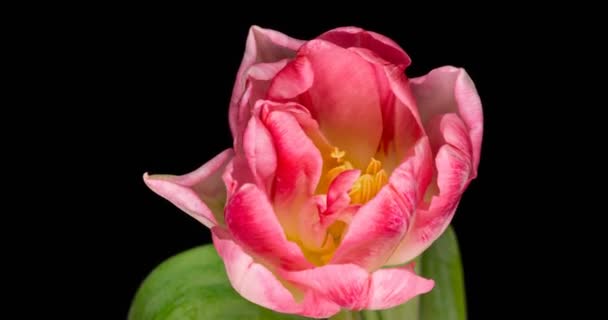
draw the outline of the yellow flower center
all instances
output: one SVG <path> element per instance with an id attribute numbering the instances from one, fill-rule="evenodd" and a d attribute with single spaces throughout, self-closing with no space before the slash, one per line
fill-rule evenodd
<path id="1" fill-rule="evenodd" d="M 353 185 L 349 193 L 351 199 L 351 203 L 356 204 L 364 204 L 373 198 L 388 181 L 388 176 L 386 172 L 382 167 L 382 163 L 374 158 L 372 157 L 366 169 L 356 181 Z M 328 186 L 340 173 L 353 168 L 352 164 L 345 159 L 346 152 L 335 147 L 329 156 L 338 164 L 328 170 L 325 176 Z"/>
<path id="2" fill-rule="evenodd" d="M 354 182 L 349 192 L 351 200 L 351 204 L 364 204 L 373 198 L 388 181 L 388 176 L 382 165 L 381 161 L 371 158 L 365 170 L 362 170 L 360 177 Z M 337 220 L 328 227 L 325 240 L 320 247 L 312 246 L 308 246 L 299 240 L 288 237 L 290 240 L 296 242 L 301 248 L 306 258 L 314 264 L 318 266 L 325 265 L 330 261 L 343 238 L 348 226 L 344 221 Z M 334 148 L 325 158 L 324 173 L 317 189 L 317 193 L 322 194 L 327 193 L 330 184 L 338 175 L 347 170 L 355 169 L 351 162 L 347 160 L 346 151 Z"/>
<path id="3" fill-rule="evenodd" d="M 306 239 L 302 234 L 292 233 L 287 233 L 287 239 L 297 244 L 303 252 L 305 257 L 313 264 L 317 266 L 321 266 L 327 264 L 332 258 L 348 229 L 348 222 L 341 220 L 336 220 L 330 225 L 326 229 L 321 243 L 317 243 L 316 240 Z M 388 181 L 388 175 L 383 167 L 382 162 L 376 159 L 378 157 L 372 157 L 366 168 L 361 168 L 361 174 L 353 184 L 348 192 L 351 200 L 350 204 L 364 204 L 373 198 Z M 334 147 L 332 150 L 327 150 L 323 157 L 323 172 L 316 190 L 316 194 L 327 194 L 330 185 L 336 177 L 345 171 L 355 169 L 344 150 Z M 378 156 L 382 157 L 382 153 Z"/>

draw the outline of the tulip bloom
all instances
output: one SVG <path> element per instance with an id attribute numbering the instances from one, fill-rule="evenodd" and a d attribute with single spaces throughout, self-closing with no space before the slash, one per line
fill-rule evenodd
<path id="1" fill-rule="evenodd" d="M 353 27 L 337 28 L 309 41 L 297 40 L 275 31 L 254 26 L 250 30 L 243 59 L 235 82 L 229 109 L 229 120 L 234 144 L 198 169 L 185 175 L 145 175 L 144 180 L 151 189 L 211 229 L 215 246 L 225 265 L 231 284 L 246 299 L 272 310 L 312 317 L 331 317 L 343 308 L 351 310 L 390 308 L 431 290 L 435 282 L 416 275 L 410 262 L 432 244 L 448 226 L 464 191 L 477 174 L 483 127 L 481 103 L 473 82 L 463 69 L 447 66 L 436 69 L 421 78 L 408 79 L 404 73 L 411 59 L 395 42 L 379 34 Z"/>

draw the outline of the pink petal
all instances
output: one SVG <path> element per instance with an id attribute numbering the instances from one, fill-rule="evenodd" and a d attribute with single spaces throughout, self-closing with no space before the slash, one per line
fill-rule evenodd
<path id="1" fill-rule="evenodd" d="M 247 300 L 264 307 L 281 313 L 296 314 L 314 318 L 327 318 L 341 311 L 339 306 L 311 290 L 304 292 L 302 301 L 297 302 L 292 292 L 285 288 L 273 273 L 246 253 L 227 235 L 218 228 L 213 228 L 213 241 L 219 255 L 224 261 L 228 277 L 234 289 Z"/>
<path id="2" fill-rule="evenodd" d="M 349 263 L 357 264 L 369 270 L 374 270 L 382 266 L 387 260 L 405 235 L 412 222 L 419 202 L 422 198 L 422 190 L 426 189 L 432 173 L 430 165 L 431 161 L 431 153 L 427 139 L 421 139 L 417 144 L 410 157 L 391 174 L 388 184 L 371 200 L 361 207 L 354 217 L 342 242 L 336 251 L 330 263 L 340 264 Z"/>
<path id="3" fill-rule="evenodd" d="M 321 222 L 323 226 L 329 226 L 339 218 L 340 213 L 350 205 L 351 200 L 349 194 L 348 194 L 354 183 L 360 176 L 360 170 L 346 170 L 338 175 L 331 183 L 327 194 L 326 207 L 321 216 Z"/>
<path id="4" fill-rule="evenodd" d="M 297 121 L 306 134 L 323 155 L 328 155 L 334 148 L 327 140 L 327 139 L 320 130 L 317 121 L 313 119 L 308 109 L 300 104 L 293 102 L 288 102 L 284 103 L 267 100 L 259 100 L 254 108 L 254 113 L 259 113 L 261 118 L 265 119 L 270 112 L 275 110 L 284 111 L 290 113 Z"/>
<path id="5" fill-rule="evenodd" d="M 263 120 L 274 141 L 278 159 L 274 189 L 275 200 L 279 202 L 286 203 L 301 195 L 308 197 L 312 196 L 320 177 L 322 164 L 322 159 L 319 151 L 310 139 L 305 133 L 294 116 L 289 111 L 275 110 L 268 113 Z"/>
<path id="6" fill-rule="evenodd" d="M 266 194 L 270 194 L 272 185 L 274 179 L 277 166 L 277 157 L 273 142 L 270 133 L 258 117 L 255 116 L 250 119 L 245 131 L 243 139 L 243 144 L 244 154 L 257 185 L 260 189 L 264 190 Z"/>
<path id="7" fill-rule="evenodd" d="M 263 120 L 273 139 L 277 155 L 277 166 L 273 188 L 272 199 L 280 222 L 287 234 L 301 241 L 308 246 L 318 246 L 323 242 L 324 236 L 321 229 L 317 226 L 318 218 L 317 206 L 313 198 L 315 190 L 320 178 L 322 166 L 322 160 L 320 152 L 300 126 L 292 111 L 276 109 L 277 110 L 267 112 Z"/>
<path id="8" fill-rule="evenodd" d="M 394 268 L 383 268 L 373 273 L 370 286 L 370 300 L 366 308 L 373 310 L 380 310 L 394 307 L 403 303 L 418 295 L 430 292 L 434 286 L 434 281 L 423 278 L 415 274 L 411 266 L 405 266 Z"/>
<path id="9" fill-rule="evenodd" d="M 310 110 L 313 118 L 317 121 L 322 132 L 331 144 L 345 150 L 355 167 L 363 167 L 375 153 L 382 134 L 382 117 L 377 84 L 373 81 L 375 72 L 373 66 L 356 54 L 323 40 L 312 40 L 303 45 L 298 53 L 298 57 L 305 57 L 310 67 L 302 67 L 306 64 L 291 62 L 279 73 L 286 76 L 276 78 L 272 83 L 268 91 L 269 97 L 279 97 L 287 98 L 284 88 L 291 86 L 295 83 L 303 84 L 304 79 L 312 79 L 312 85 L 305 93 L 300 93 L 305 86 L 300 84 L 299 89 L 292 91 L 300 94 L 295 99 Z M 303 60 L 299 58 L 295 61 Z"/>
<path id="10" fill-rule="evenodd" d="M 373 65 L 375 69 L 375 81 L 378 87 L 378 95 L 381 100 L 381 104 L 383 127 L 381 142 L 381 149 L 387 157 L 381 160 L 384 166 L 389 172 L 402 162 L 407 151 L 411 149 L 416 142 L 423 136 L 424 132 L 417 110 L 415 101 L 404 73 L 405 65 L 395 65 L 384 60 L 375 53 L 368 49 L 356 47 L 351 47 L 349 50 L 359 55 Z"/>
<path id="11" fill-rule="evenodd" d="M 393 137 L 385 136 L 386 141 L 392 141 L 394 146 L 395 155 L 398 161 L 402 161 L 404 154 L 423 136 L 424 131 L 416 103 L 407 79 L 402 70 L 393 66 L 386 66 L 383 68 L 393 98 L 389 103 L 392 107 L 393 112 L 386 108 L 383 108 L 384 124 L 388 132 L 394 132 Z"/>
<path id="12" fill-rule="evenodd" d="M 229 200 L 225 209 L 225 216 L 226 224 L 236 242 L 255 256 L 273 265 L 290 270 L 295 270 L 312 267 L 295 243 L 288 241 L 271 205 L 267 199 L 267 195 L 260 191 L 255 185 L 245 183 Z"/>
<path id="13" fill-rule="evenodd" d="M 289 59 L 285 59 L 271 63 L 260 63 L 252 65 L 243 75 L 245 82 L 244 89 L 235 106 L 231 111 L 230 118 L 232 126 L 239 129 L 232 133 L 235 140 L 235 145 L 237 153 L 240 146 L 240 140 L 243 129 L 252 115 L 252 110 L 257 100 L 264 98 L 271 81 L 277 74 L 287 63 Z"/>
<path id="14" fill-rule="evenodd" d="M 415 223 L 386 264 L 390 265 L 400 264 L 412 260 L 432 244 L 444 231 L 451 221 L 463 193 L 473 176 L 473 164 L 471 154 L 464 151 L 471 149 L 466 126 L 462 120 L 455 114 L 445 114 L 437 117 L 429 122 L 430 137 L 434 149 L 438 149 L 435 161 L 437 173 L 437 184 L 429 190 L 430 204 L 420 207 Z"/>
<path id="15" fill-rule="evenodd" d="M 366 270 L 355 264 L 330 264 L 317 268 L 293 272 L 281 272 L 284 278 L 298 285 L 307 287 L 313 290 L 344 308 L 351 310 L 374 309 L 380 309 L 389 308 L 405 302 L 415 296 L 429 291 L 434 287 L 434 282 L 418 276 L 408 267 L 389 269 L 382 269 L 370 274 Z"/>
<path id="16" fill-rule="evenodd" d="M 209 228 L 223 223 L 223 209 L 226 196 L 226 188 L 222 182 L 222 175 L 226 167 L 231 161 L 233 157 L 233 153 L 232 149 L 227 149 L 219 154 L 196 170 L 190 173 L 178 176 L 172 175 L 148 175 L 146 172 L 143 177 L 144 181 L 149 188 L 159 195 L 168 200 L 182 210 Z"/>
<path id="17" fill-rule="evenodd" d="M 365 269 L 353 264 L 346 264 L 342 265 L 336 264 L 329 264 L 324 266 L 311 269 L 293 272 L 286 272 L 280 273 L 284 278 L 293 283 L 310 288 L 325 297 L 344 308 L 352 310 L 361 310 L 367 306 L 369 299 L 369 289 L 370 275 Z"/>
<path id="18" fill-rule="evenodd" d="M 291 38 L 279 32 L 273 30 L 261 28 L 257 26 L 252 26 L 249 31 L 244 54 L 241 64 L 238 71 L 231 98 L 229 114 L 231 131 L 233 136 L 236 136 L 239 131 L 238 126 L 239 122 L 237 118 L 240 112 L 238 103 L 245 89 L 248 69 L 253 65 L 259 63 L 272 63 L 287 58 L 293 58 L 299 47 L 303 44 L 302 40 Z"/>
<path id="19" fill-rule="evenodd" d="M 468 129 L 473 152 L 472 156 L 473 162 L 473 179 L 477 174 L 477 169 L 479 162 L 483 130 L 483 115 L 481 102 L 473 82 L 464 69 L 446 66 L 431 71 L 430 73 L 422 77 L 411 80 L 411 87 L 416 98 L 422 119 L 425 124 L 437 114 L 452 113 L 456 113 L 462 118 Z"/>
<path id="20" fill-rule="evenodd" d="M 357 47 L 368 49 L 376 54 L 383 59 L 395 65 L 405 68 L 411 63 L 411 60 L 401 47 L 393 41 L 387 37 L 371 31 L 367 31 L 357 27 L 341 27 L 329 31 L 323 34 L 318 38 L 329 41 L 344 48 Z"/>
<path id="21" fill-rule="evenodd" d="M 268 92 L 268 98 L 272 100 L 281 101 L 285 101 L 296 97 L 310 89 L 314 81 L 314 71 L 309 60 L 308 60 L 306 56 L 298 56 L 293 60 L 284 68 L 278 73 L 271 83 Z"/>

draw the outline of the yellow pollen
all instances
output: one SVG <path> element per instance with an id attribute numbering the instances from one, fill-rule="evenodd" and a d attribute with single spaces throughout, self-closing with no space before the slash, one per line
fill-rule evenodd
<path id="1" fill-rule="evenodd" d="M 337 248 L 339 247 L 348 228 L 348 222 L 342 221 L 339 218 L 327 227 L 325 237 L 323 243 L 314 245 L 314 247 L 310 247 L 310 244 L 306 244 L 296 235 L 287 235 L 288 240 L 292 241 L 298 244 L 307 260 L 316 266 L 321 266 L 330 262 Z M 348 193 L 351 200 L 350 204 L 364 204 L 373 199 L 383 186 L 387 184 L 388 180 L 388 174 L 383 168 L 382 162 L 372 157 L 366 167 L 356 167 L 361 170 L 361 174 L 353 184 Z M 355 169 L 352 163 L 348 157 L 346 151 L 334 147 L 331 152 L 324 154 L 324 173 L 316 191 L 317 194 L 326 194 L 331 184 L 336 177 L 345 171 Z"/>
<path id="2" fill-rule="evenodd" d="M 373 198 L 388 181 L 388 176 L 386 172 L 382 167 L 382 162 L 372 157 L 364 172 L 361 175 L 355 182 L 350 190 L 349 195 L 353 204 L 364 204 Z M 330 155 L 338 164 L 328 170 L 325 176 L 328 186 L 340 173 L 353 168 L 351 162 L 345 160 L 346 152 L 335 147 L 334 148 Z"/>

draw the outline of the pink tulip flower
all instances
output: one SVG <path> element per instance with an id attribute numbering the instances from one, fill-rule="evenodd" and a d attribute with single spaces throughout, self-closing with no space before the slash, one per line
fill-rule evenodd
<path id="1" fill-rule="evenodd" d="M 225 265 L 228 277 L 235 290 L 246 299 L 274 311 L 318 318 L 329 317 L 342 310 L 387 309 L 433 289 L 434 281 L 415 274 L 411 262 L 435 241 L 449 225 L 464 191 L 477 174 L 483 130 L 483 119 L 481 103 L 473 82 L 463 69 L 449 66 L 441 67 L 419 78 L 408 79 L 404 72 L 411 60 L 398 44 L 383 35 L 353 27 L 336 28 L 308 41 L 297 40 L 276 31 L 253 26 L 249 32 L 243 59 L 235 82 L 229 109 L 229 119 L 234 145 L 191 173 L 183 175 L 143 175 L 147 186 L 211 229 L 214 244 Z"/>

